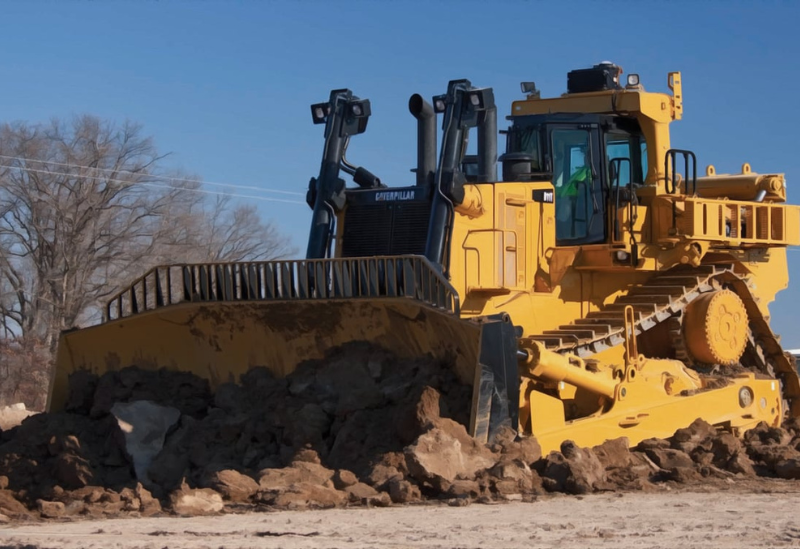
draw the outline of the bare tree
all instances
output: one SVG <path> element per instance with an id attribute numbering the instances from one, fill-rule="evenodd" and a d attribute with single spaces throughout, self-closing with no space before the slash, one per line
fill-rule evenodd
<path id="1" fill-rule="evenodd" d="M 52 355 L 60 331 L 74 326 L 124 283 L 156 263 L 221 260 L 270 259 L 290 252 L 285 240 L 271 224 L 262 221 L 253 207 L 233 204 L 228 196 L 213 200 L 197 192 L 199 185 L 171 184 L 158 176 L 163 157 L 138 125 L 128 122 L 118 125 L 84 115 L 65 123 L 56 119 L 42 126 L 19 123 L 0 126 L 0 339 L 19 356 L 45 349 Z"/>
<path id="2" fill-rule="evenodd" d="M 229 195 L 218 195 L 211 200 L 194 200 L 192 196 L 173 204 L 169 218 L 161 218 L 164 225 L 161 238 L 156 239 L 159 248 L 155 252 L 160 259 L 159 263 L 173 263 L 177 260 L 189 262 L 196 261 L 257 261 L 285 257 L 295 252 L 286 238 L 282 236 L 272 223 L 263 220 L 254 205 L 248 204 L 235 204 Z"/>

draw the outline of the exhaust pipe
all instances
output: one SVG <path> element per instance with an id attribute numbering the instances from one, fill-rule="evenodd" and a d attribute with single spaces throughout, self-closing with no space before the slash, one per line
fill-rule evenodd
<path id="1" fill-rule="evenodd" d="M 483 111 L 478 127 L 478 181 L 485 182 L 497 182 L 497 110 L 494 106 Z"/>
<path id="2" fill-rule="evenodd" d="M 431 105 L 420 94 L 415 94 L 410 97 L 408 106 L 411 113 L 418 121 L 417 130 L 417 154 L 416 185 L 433 185 L 436 166 L 437 140 L 436 127 L 436 115 Z"/>

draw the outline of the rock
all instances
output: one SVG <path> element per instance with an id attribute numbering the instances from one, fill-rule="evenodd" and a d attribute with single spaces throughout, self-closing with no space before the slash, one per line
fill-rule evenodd
<path id="1" fill-rule="evenodd" d="M 57 518 L 63 516 L 65 512 L 65 507 L 64 503 L 56 501 L 46 501 L 41 499 L 36 501 L 37 509 L 43 518 Z"/>
<path id="2" fill-rule="evenodd" d="M 601 444 L 593 447 L 592 450 L 605 469 L 623 468 L 631 466 L 632 461 L 629 446 L 629 440 L 626 436 L 611 440 L 608 440 Z"/>
<path id="3" fill-rule="evenodd" d="M 704 451 L 699 445 L 692 453 L 690 457 L 693 461 L 693 462 L 699 466 L 711 466 L 714 462 L 714 455 L 712 452 Z"/>
<path id="4" fill-rule="evenodd" d="M 295 462 L 291 464 L 290 468 L 299 471 L 301 480 L 310 483 L 331 488 L 334 487 L 333 479 L 334 471 L 316 463 L 308 462 Z"/>
<path id="5" fill-rule="evenodd" d="M 796 458 L 782 460 L 775 464 L 774 471 L 777 476 L 784 479 L 800 479 L 800 459 Z"/>
<path id="6" fill-rule="evenodd" d="M 383 490 L 388 487 L 390 481 L 396 478 L 403 478 L 402 474 L 397 467 L 380 464 L 375 464 L 367 476 L 367 481 L 370 485 L 379 490 Z"/>
<path id="7" fill-rule="evenodd" d="M 800 417 L 792 417 L 784 421 L 782 428 L 791 434 L 795 438 L 800 437 Z"/>
<path id="8" fill-rule="evenodd" d="M 792 437 L 791 433 L 781 428 L 775 427 L 771 427 L 764 422 L 760 422 L 756 427 L 746 432 L 744 436 L 745 443 L 749 446 L 768 445 L 786 445 L 791 441 Z"/>
<path id="9" fill-rule="evenodd" d="M 439 420 L 443 422 L 449 421 L 451 424 L 444 427 L 436 427 L 420 436 L 415 443 L 407 447 L 405 451 L 410 475 L 417 480 L 430 482 L 441 489 L 445 483 L 450 483 L 458 477 L 467 478 L 474 476 L 477 471 L 494 466 L 497 456 L 468 436 L 462 426 L 450 420 Z M 459 429 L 464 432 L 462 436 L 452 434 Z"/>
<path id="10" fill-rule="evenodd" d="M 67 400 L 65 404 L 65 409 L 70 412 L 80 413 L 87 416 L 92 407 L 94 395 L 99 379 L 97 375 L 87 370 L 78 370 L 69 374 L 69 390 Z"/>
<path id="11" fill-rule="evenodd" d="M 29 510 L 21 503 L 16 499 L 11 491 L 3 489 L 4 490 L 0 490 L 0 513 L 1 513 L 13 519 L 28 519 L 32 516 Z"/>
<path id="12" fill-rule="evenodd" d="M 703 477 L 694 467 L 677 466 L 665 471 L 662 475 L 665 480 L 671 480 L 682 484 L 686 484 L 698 481 Z"/>
<path id="13" fill-rule="evenodd" d="M 301 482 L 302 478 L 302 472 L 297 468 L 276 468 L 272 469 L 265 469 L 259 472 L 258 484 L 261 489 L 276 491 L 284 490 L 293 484 Z"/>
<path id="14" fill-rule="evenodd" d="M 740 439 L 728 432 L 723 432 L 712 439 L 711 451 L 713 454 L 713 464 L 718 467 L 723 468 L 727 468 L 727 464 L 738 454 L 744 450 Z"/>
<path id="15" fill-rule="evenodd" d="M 669 470 L 678 467 L 693 469 L 694 464 L 693 460 L 685 453 L 679 450 L 669 448 L 663 449 L 654 448 L 646 451 L 646 455 L 658 466 L 663 469 Z"/>
<path id="16" fill-rule="evenodd" d="M 717 431 L 713 426 L 701 419 L 696 419 L 690 426 L 677 430 L 671 439 L 671 447 L 688 454 L 695 450 L 699 445 L 704 444 L 706 450 L 710 449 L 708 446 L 708 441 L 717 435 Z"/>
<path id="17" fill-rule="evenodd" d="M 769 469 L 774 471 L 775 466 L 779 463 L 788 460 L 800 458 L 800 452 L 791 447 L 774 444 L 759 444 L 749 448 L 748 454 L 754 461 L 763 463 Z"/>
<path id="18" fill-rule="evenodd" d="M 153 484 L 148 475 L 148 470 L 153 460 L 162 450 L 167 432 L 175 425 L 180 416 L 179 410 L 173 407 L 159 405 L 151 401 L 139 400 L 133 402 L 125 403 L 115 402 L 110 410 L 112 415 L 116 418 L 125 437 L 125 447 L 132 460 L 137 479 L 145 484 Z"/>
<path id="19" fill-rule="evenodd" d="M 300 448 L 294 455 L 292 459 L 293 462 L 305 462 L 315 464 L 321 464 L 322 462 L 318 453 L 318 452 L 310 448 Z"/>
<path id="20" fill-rule="evenodd" d="M 259 484 L 252 478 L 237 471 L 228 469 L 212 473 L 205 478 L 201 484 L 204 488 L 210 488 L 222 495 L 224 499 L 235 502 L 244 502 L 249 500 L 259 489 Z"/>
<path id="21" fill-rule="evenodd" d="M 369 485 L 360 482 L 347 487 L 343 490 L 348 496 L 348 500 L 352 503 L 360 503 L 367 504 L 374 499 L 380 499 L 379 497 L 380 493 Z"/>
<path id="22" fill-rule="evenodd" d="M 342 505 L 345 501 L 348 495 L 332 488 L 306 482 L 300 482 L 291 486 L 285 491 L 280 493 L 272 500 L 272 504 L 279 508 L 294 509 L 323 509 L 336 507 Z"/>
<path id="23" fill-rule="evenodd" d="M 638 451 L 645 452 L 651 449 L 665 449 L 670 448 L 670 443 L 668 440 L 656 438 L 650 438 L 642 441 L 634 448 Z"/>
<path id="24" fill-rule="evenodd" d="M 591 449 L 580 448 L 571 441 L 565 441 L 561 446 L 561 452 L 552 452 L 545 459 L 545 464 L 542 479 L 544 488 L 550 491 L 556 491 L 577 494 L 585 494 L 593 491 L 606 481 L 605 469 Z"/>
<path id="25" fill-rule="evenodd" d="M 537 473 L 531 470 L 525 461 L 518 459 L 509 460 L 506 456 L 502 461 L 497 464 L 489 470 L 489 474 L 496 479 L 494 483 L 495 491 L 500 494 L 506 496 L 512 494 L 526 494 L 536 492 L 542 492 L 542 483 L 541 479 Z"/>
<path id="26" fill-rule="evenodd" d="M 140 483 L 137 483 L 134 492 L 135 495 L 139 500 L 141 504 L 140 509 L 141 514 L 146 517 L 154 515 L 161 512 L 162 508 L 159 500 L 154 498 L 150 492 Z"/>
<path id="27" fill-rule="evenodd" d="M 70 499 L 79 500 L 89 503 L 99 502 L 105 493 L 105 489 L 98 486 L 86 486 L 82 488 L 74 490 L 68 494 Z"/>
<path id="28" fill-rule="evenodd" d="M 120 492 L 121 501 L 125 503 L 124 510 L 129 511 L 139 511 L 141 507 L 141 501 L 137 496 L 134 489 L 127 487 Z"/>
<path id="29" fill-rule="evenodd" d="M 418 486 L 415 485 L 399 476 L 393 478 L 388 481 L 388 489 L 392 502 L 397 503 L 409 503 L 419 501 L 422 497 Z"/>
<path id="30" fill-rule="evenodd" d="M 245 397 L 245 392 L 242 386 L 234 383 L 223 383 L 218 386 L 215 392 L 213 399 L 214 406 L 232 414 L 242 411 L 242 408 L 248 406 Z"/>
<path id="31" fill-rule="evenodd" d="M 507 450 L 507 454 L 511 457 L 518 459 L 529 465 L 534 463 L 541 459 L 542 455 L 541 447 L 535 437 L 524 437 L 517 440 L 512 447 L 513 450 Z"/>
<path id="32" fill-rule="evenodd" d="M 399 410 L 395 421 L 397 434 L 402 444 L 410 444 L 433 425 L 434 421 L 440 418 L 440 393 L 432 387 L 427 386 L 422 388 L 417 398 L 413 399 Z"/>
<path id="33" fill-rule="evenodd" d="M 482 491 L 479 483 L 474 480 L 455 479 L 451 484 L 447 492 L 447 495 L 455 498 L 468 498 L 475 499 L 481 495 Z"/>
<path id="34" fill-rule="evenodd" d="M 4 490 L 8 488 L 9 482 L 8 476 L 2 475 L 0 477 L 0 490 Z"/>
<path id="35" fill-rule="evenodd" d="M 537 440 L 533 436 L 518 437 L 517 432 L 509 427 L 504 426 L 499 429 L 494 438 L 492 446 L 493 451 L 501 453 L 506 459 L 511 460 L 518 459 L 529 465 L 537 461 L 542 458 L 541 448 Z"/>
<path id="36" fill-rule="evenodd" d="M 52 467 L 52 476 L 57 483 L 67 489 L 75 489 L 83 487 L 92 483 L 94 479 L 94 474 L 91 468 L 89 461 L 81 456 L 69 453 L 64 453 L 57 456 L 54 460 Z"/>
<path id="37" fill-rule="evenodd" d="M 221 496 L 213 490 L 207 488 L 195 489 L 191 489 L 185 483 L 179 489 L 170 494 L 170 502 L 172 510 L 177 514 L 183 516 L 199 516 L 215 514 L 221 511 L 224 507 L 223 501 Z"/>
<path id="38" fill-rule="evenodd" d="M 110 412 L 115 403 L 124 403 L 134 401 L 151 401 L 156 404 L 176 408 L 183 414 L 195 417 L 203 417 L 212 403 L 209 383 L 207 379 L 201 378 L 187 371 L 173 371 L 165 369 L 149 370 L 132 366 L 117 370 L 109 370 L 100 377 L 94 394 L 90 417 L 98 418 Z"/>
<path id="39" fill-rule="evenodd" d="M 292 431 L 290 439 L 292 446 L 296 447 L 300 447 L 308 444 L 315 447 L 325 447 L 324 439 L 330 430 L 332 422 L 332 418 L 318 403 L 307 403 L 293 416 Z M 319 455 L 315 456 L 319 461 Z M 299 459 L 296 455 L 294 459 Z M 308 457 L 313 459 L 313 455 Z"/>
<path id="40" fill-rule="evenodd" d="M 510 500 L 518 498 L 510 498 L 510 496 L 519 496 L 522 490 L 520 488 L 518 482 L 510 480 L 500 480 L 495 482 L 494 487 L 494 491 L 503 499 L 508 499 Z"/>
<path id="41" fill-rule="evenodd" d="M 336 489 L 341 490 L 350 486 L 356 485 L 359 481 L 355 474 L 350 471 L 343 469 L 339 469 L 335 471 L 332 480 Z"/>
<path id="42" fill-rule="evenodd" d="M 756 475 L 752 461 L 744 451 L 740 451 L 733 455 L 724 466 L 725 469 L 733 473 L 740 474 L 747 476 L 754 476 Z"/>

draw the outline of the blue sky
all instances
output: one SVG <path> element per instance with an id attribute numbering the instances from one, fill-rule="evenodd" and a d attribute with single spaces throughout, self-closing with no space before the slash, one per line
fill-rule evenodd
<path id="1" fill-rule="evenodd" d="M 85 112 L 116 120 L 130 119 L 142 123 L 162 151 L 171 152 L 168 165 L 200 175 L 206 180 L 302 193 L 319 168 L 323 129 L 311 123 L 308 104 L 325 100 L 331 88 L 347 87 L 372 101 L 373 113 L 367 135 L 354 138 L 348 157 L 393 185 L 411 184 L 415 153 L 415 120 L 407 113 L 407 98 L 416 91 L 427 97 L 444 92 L 447 80 L 466 77 L 479 86 L 493 86 L 500 113 L 509 111 L 511 101 L 520 97 L 519 81 L 535 80 L 545 96 L 564 92 L 567 71 L 609 59 L 640 75 L 647 90 L 665 91 L 667 71 L 683 71 L 685 118 L 673 126 L 673 145 L 695 150 L 701 171 L 710 162 L 721 172 L 738 171 L 745 160 L 758 172 L 786 172 L 791 202 L 800 204 L 800 155 L 798 151 L 800 72 L 800 2 L 778 2 L 506 2 L 442 1 L 413 2 L 253 1 L 234 2 L 3 2 L 3 30 L 0 34 L 0 110 L 3 120 L 41 121 Z M 800 347 L 797 308 L 800 304 L 800 252 L 790 252 L 790 274 L 796 280 L 772 308 L 774 325 L 788 347 Z M 305 204 L 257 200 L 265 217 L 272 219 L 303 252 L 310 214 Z M 235 191 L 303 202 L 301 196 Z"/>

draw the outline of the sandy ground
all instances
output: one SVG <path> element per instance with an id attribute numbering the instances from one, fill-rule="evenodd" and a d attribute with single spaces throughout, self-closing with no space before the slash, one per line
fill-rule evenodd
<path id="1" fill-rule="evenodd" d="M 800 481 L 771 481 L 744 486 L 729 485 L 706 492 L 666 491 L 655 493 L 612 493 L 587 496 L 549 496 L 532 503 L 514 503 L 452 507 L 443 504 L 370 509 L 358 508 L 321 511 L 256 513 L 197 518 L 149 518 L 10 525 L 0 528 L 0 548 L 106 549 L 161 548 L 195 549 L 280 548 L 294 549 L 307 548 L 520 548 L 551 547 L 680 548 L 800 547 Z"/>

